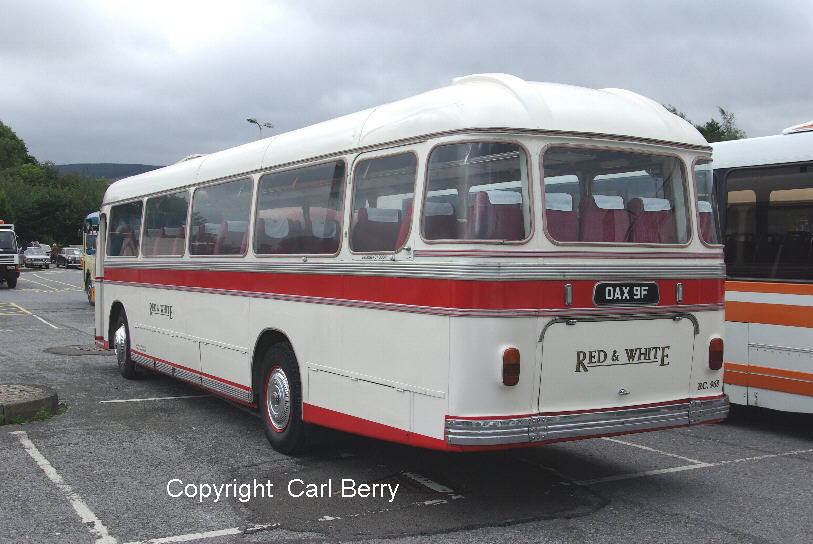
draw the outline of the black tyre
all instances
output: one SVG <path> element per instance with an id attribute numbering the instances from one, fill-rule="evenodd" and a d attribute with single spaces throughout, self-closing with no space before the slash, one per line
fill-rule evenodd
<path id="1" fill-rule="evenodd" d="M 278 343 L 269 347 L 263 357 L 260 370 L 260 382 L 259 409 L 261 413 L 266 436 L 274 449 L 285 454 L 294 454 L 304 451 L 308 444 L 306 424 L 302 420 L 302 399 L 300 375 L 295 355 L 289 344 Z"/>
<path id="2" fill-rule="evenodd" d="M 8 288 L 16 288 L 18 279 L 16 278 L 9 278 L 6 280 Z"/>
<path id="3" fill-rule="evenodd" d="M 135 364 L 131 357 L 130 346 L 130 337 L 129 328 L 125 310 L 121 309 L 114 322 L 113 331 L 113 341 L 117 362 L 121 375 L 127 379 L 133 379 L 137 377 Z"/>

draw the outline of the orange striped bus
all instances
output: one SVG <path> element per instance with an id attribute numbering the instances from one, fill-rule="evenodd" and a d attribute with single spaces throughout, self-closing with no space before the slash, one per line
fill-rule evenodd
<path id="1" fill-rule="evenodd" d="M 732 403 L 796 412 L 813 413 L 813 121 L 787 129 L 780 135 L 718 143 L 714 144 L 713 161 L 716 196 L 720 199 L 728 280 L 726 284 L 726 355 L 724 386 Z"/>

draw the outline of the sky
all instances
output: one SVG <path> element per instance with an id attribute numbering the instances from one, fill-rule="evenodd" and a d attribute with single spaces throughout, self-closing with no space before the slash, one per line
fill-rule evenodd
<path id="1" fill-rule="evenodd" d="M 718 105 L 735 114 L 737 124 L 751 137 L 776 134 L 786 127 L 813 120 L 813 31 L 813 2 L 802 0 L 775 2 L 751 0 L 460 1 L 308 0 L 281 2 L 259 0 L 0 0 L 0 120 L 13 129 L 38 160 L 64 164 L 95 162 L 171 164 L 190 154 L 214 152 L 258 139 L 261 131 L 247 117 L 275 125 L 261 134 L 266 137 L 448 85 L 454 77 L 476 73 L 506 72 L 531 81 L 547 81 L 595 88 L 622 87 L 677 107 L 698 125 L 718 115 Z"/>

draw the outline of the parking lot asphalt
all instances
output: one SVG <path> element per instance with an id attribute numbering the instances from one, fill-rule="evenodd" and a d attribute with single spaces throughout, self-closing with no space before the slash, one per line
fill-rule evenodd
<path id="1" fill-rule="evenodd" d="M 49 420 L 0 427 L 0 542 L 309 542 L 386 539 L 397 542 L 755 542 L 810 542 L 813 534 L 813 420 L 810 416 L 760 410 L 736 410 L 726 423 L 601 439 L 576 441 L 510 451 L 461 454 L 433 452 L 327 431 L 309 454 L 294 459 L 274 452 L 263 435 L 261 423 L 252 412 L 165 377 L 150 374 L 132 382 L 121 378 L 112 355 L 94 350 L 92 308 L 86 303 L 78 270 L 23 271 L 16 290 L 0 287 L 0 383 L 34 383 L 55 388 L 67 411 Z"/>

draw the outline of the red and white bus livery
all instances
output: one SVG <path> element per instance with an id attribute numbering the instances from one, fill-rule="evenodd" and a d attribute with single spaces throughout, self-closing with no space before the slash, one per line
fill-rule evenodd
<path id="1" fill-rule="evenodd" d="M 618 89 L 594 90 L 558 84 L 527 82 L 509 75 L 489 74 L 461 77 L 448 87 L 122 180 L 109 187 L 101 210 L 96 299 L 97 342 L 115 348 L 121 372 L 129 379 L 143 366 L 260 410 L 269 441 L 281 452 L 295 452 L 304 446 L 308 423 L 423 447 L 454 451 L 514 447 L 720 421 L 727 416 L 728 401 L 721 389 L 724 258 L 716 239 L 716 215 L 695 189 L 696 174 L 708 171 L 711 149 L 692 126 L 641 95 Z"/>

